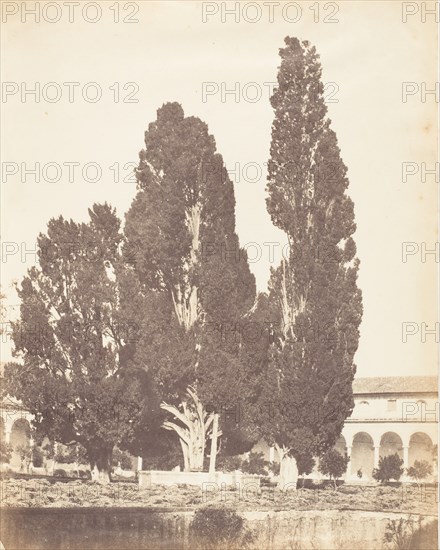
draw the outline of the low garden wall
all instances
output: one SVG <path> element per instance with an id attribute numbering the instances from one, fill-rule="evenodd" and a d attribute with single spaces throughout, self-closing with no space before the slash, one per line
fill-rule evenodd
<path id="1" fill-rule="evenodd" d="M 194 512 L 180 509 L 118 508 L 78 508 L 72 509 L 8 508 L 1 511 L 1 539 L 6 550 L 56 550 L 82 550 L 86 548 L 90 550 L 126 550 L 135 548 L 139 550 L 185 550 L 192 547 L 188 540 L 189 526 Z M 435 521 L 435 517 L 376 512 L 330 510 L 326 511 L 308 511 L 288 510 L 284 511 L 265 511 L 243 512 L 243 516 L 257 535 L 255 548 L 271 550 L 314 549 L 347 549 L 378 550 L 382 548 L 393 548 L 392 544 L 384 543 L 384 535 L 391 522 L 398 523 L 401 517 L 413 523 L 414 528 L 423 527 Z M 424 541 L 423 549 L 436 548 L 436 541 Z"/>
<path id="2" fill-rule="evenodd" d="M 213 489 L 222 487 L 223 483 L 226 488 L 234 488 L 238 486 L 253 488 L 258 490 L 260 486 L 260 476 L 248 475 L 238 471 L 229 473 L 219 472 L 215 472 L 211 474 L 208 472 L 189 472 L 167 471 L 138 471 L 139 485 L 142 488 L 150 488 L 154 485 L 162 485 L 166 486 L 179 485 L 188 485 L 200 487 L 204 487 L 208 492 L 211 483 Z"/>

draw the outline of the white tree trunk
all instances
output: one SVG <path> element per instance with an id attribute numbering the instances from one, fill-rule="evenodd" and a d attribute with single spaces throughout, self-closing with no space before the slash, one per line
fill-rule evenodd
<path id="1" fill-rule="evenodd" d="M 110 475 L 111 470 L 112 452 L 112 448 L 107 448 L 103 449 L 99 448 L 98 449 L 94 448 L 95 449 L 88 449 L 87 453 L 89 457 L 91 470 L 91 477 L 92 481 L 102 484 L 109 484 L 111 480 Z"/>
<path id="2" fill-rule="evenodd" d="M 184 463 L 184 471 L 190 471 L 188 453 L 188 447 L 187 443 L 180 438 L 179 439 L 183 453 Z"/>
<path id="3" fill-rule="evenodd" d="M 283 491 L 296 490 L 296 488 L 298 477 L 298 470 L 296 462 L 296 459 L 288 455 L 289 449 L 276 445 L 279 454 L 280 464 L 280 472 L 278 482 L 278 488 Z"/>
<path id="4" fill-rule="evenodd" d="M 214 475 L 215 471 L 217 451 L 218 435 L 219 414 L 214 414 L 212 430 L 211 441 L 211 450 L 210 454 L 209 473 Z"/>
<path id="5" fill-rule="evenodd" d="M 189 232 L 191 236 L 191 246 L 189 259 L 185 262 L 186 274 L 181 282 L 175 285 L 175 287 L 171 292 L 176 315 L 181 326 L 188 330 L 194 325 L 198 318 L 199 314 L 198 288 L 191 280 L 191 272 L 198 260 L 197 256 L 200 246 L 200 236 L 199 238 L 201 215 L 201 205 L 196 203 L 190 210 L 186 212 L 186 220 Z"/>
<path id="6" fill-rule="evenodd" d="M 187 388 L 188 400 L 181 403 L 180 408 L 164 403 L 161 404 L 161 408 L 169 412 L 173 415 L 177 422 L 166 421 L 163 425 L 164 428 L 175 431 L 181 440 L 181 444 L 184 457 L 185 471 L 202 471 L 203 467 L 207 435 L 214 416 L 213 414 L 208 414 L 193 388 Z"/>
<path id="7" fill-rule="evenodd" d="M 192 427 L 190 439 L 188 458 L 189 458 L 189 467 L 190 471 L 203 471 L 203 467 L 205 451 L 205 447 L 206 435 L 204 423 L 200 418 L 195 418 Z"/>
<path id="8" fill-rule="evenodd" d="M 54 476 L 54 474 L 56 467 L 56 456 L 58 447 L 56 442 L 54 442 L 53 451 L 52 471 L 52 476 Z"/>
<path id="9" fill-rule="evenodd" d="M 110 482 L 110 475 L 108 470 L 100 470 L 96 464 L 91 469 L 91 480 L 98 483 L 103 484 L 109 484 Z"/>

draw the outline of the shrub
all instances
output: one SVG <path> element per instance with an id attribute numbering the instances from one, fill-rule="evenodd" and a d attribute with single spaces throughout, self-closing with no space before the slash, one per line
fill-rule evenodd
<path id="1" fill-rule="evenodd" d="M 143 470 L 163 470 L 167 471 L 171 470 L 179 465 L 182 471 L 184 467 L 183 456 L 180 446 L 179 448 L 175 447 L 168 447 L 162 452 L 164 453 L 152 456 L 148 454 L 143 454 Z"/>
<path id="2" fill-rule="evenodd" d="M 418 521 L 414 519 L 411 516 L 407 519 L 401 518 L 397 520 L 392 520 L 388 521 L 384 537 L 384 541 L 393 546 L 397 550 L 436 550 L 438 547 L 438 522 L 434 521 L 421 527 Z"/>
<path id="3" fill-rule="evenodd" d="M 57 446 L 57 451 L 54 458 L 57 463 L 66 464 L 76 463 L 81 464 L 87 464 L 89 463 L 85 448 L 79 444 L 69 445 L 65 445 L 58 443 Z"/>
<path id="4" fill-rule="evenodd" d="M 91 472 L 87 470 L 80 470 L 82 469 L 78 470 L 78 474 L 80 478 L 85 479 L 91 480 Z"/>
<path id="5" fill-rule="evenodd" d="M 392 544 L 396 550 L 408 550 L 410 547 L 410 542 L 414 532 L 414 523 L 411 517 L 407 519 L 401 518 L 394 520 L 389 520 L 387 524 L 383 540 L 387 543 Z"/>
<path id="6" fill-rule="evenodd" d="M 310 456 L 306 455 L 304 456 L 298 456 L 296 460 L 297 462 L 298 474 L 302 479 L 302 487 L 304 487 L 304 480 L 305 482 L 304 476 L 311 473 L 315 464 L 315 459 Z"/>
<path id="7" fill-rule="evenodd" d="M 429 462 L 425 460 L 417 461 L 417 459 L 414 463 L 414 465 L 408 468 L 407 471 L 408 476 L 416 481 L 419 486 L 420 482 L 427 477 L 432 474 L 433 468 Z"/>
<path id="8" fill-rule="evenodd" d="M 54 477 L 67 477 L 67 474 L 65 470 L 63 469 L 56 469 L 54 472 Z"/>
<path id="9" fill-rule="evenodd" d="M 14 477 L 15 473 L 10 467 L 7 467 L 1 470 L 0 473 L 0 479 L 3 480 L 10 479 Z"/>
<path id="10" fill-rule="evenodd" d="M 217 463 L 217 469 L 226 472 L 231 472 L 242 469 L 243 460 L 240 456 L 237 455 L 233 456 L 222 456 L 218 458 Z"/>
<path id="11" fill-rule="evenodd" d="M 330 449 L 321 457 L 319 465 L 319 470 L 323 475 L 330 476 L 328 477 L 333 480 L 335 490 L 337 487 L 336 483 L 336 479 L 340 478 L 344 473 L 346 471 L 349 460 L 347 455 L 344 456 L 335 449 Z"/>
<path id="12" fill-rule="evenodd" d="M 236 455 L 234 456 L 220 456 L 217 458 L 217 462 L 216 466 L 217 470 L 225 472 L 235 472 L 235 470 L 241 470 L 243 466 L 243 460 L 240 456 Z"/>
<path id="13" fill-rule="evenodd" d="M 122 470 L 132 470 L 132 461 L 130 455 L 126 452 L 120 450 L 119 448 L 115 447 L 113 451 L 112 458 L 112 465 L 116 468 L 120 462 Z"/>
<path id="14" fill-rule="evenodd" d="M 43 444 L 42 450 L 46 459 L 48 460 L 52 460 L 54 457 L 54 446 L 53 442 L 49 442 L 44 445 Z"/>
<path id="15" fill-rule="evenodd" d="M 32 450 L 32 463 L 34 467 L 38 468 L 43 466 L 43 457 L 44 459 L 43 450 L 39 447 L 35 446 Z"/>
<path id="16" fill-rule="evenodd" d="M 15 450 L 19 456 L 21 462 L 20 466 L 20 470 L 23 471 L 24 470 L 24 466 L 29 467 L 32 456 L 32 450 L 30 446 L 26 445 L 19 445 L 21 446 L 17 446 Z"/>
<path id="17" fill-rule="evenodd" d="M 251 451 L 248 458 L 242 462 L 242 471 L 249 474 L 266 475 L 269 462 L 264 459 L 264 455 L 260 452 L 256 453 Z"/>
<path id="18" fill-rule="evenodd" d="M 190 533 L 191 546 L 194 548 L 202 548 L 206 550 L 225 548 L 229 550 L 248 548 L 253 540 L 253 534 L 245 525 L 244 519 L 233 510 L 222 507 L 206 507 L 197 510 L 190 525 Z"/>
<path id="19" fill-rule="evenodd" d="M 298 456 L 296 460 L 297 461 L 298 475 L 301 476 L 307 475 L 311 473 L 315 464 L 315 459 L 311 456 Z"/>
<path id="20" fill-rule="evenodd" d="M 402 467 L 403 461 L 396 452 L 395 454 L 386 456 L 384 457 L 380 457 L 378 467 L 373 470 L 373 478 L 378 481 L 382 483 L 387 482 L 391 479 L 398 481 L 402 475 L 404 471 Z"/>
<path id="21" fill-rule="evenodd" d="M 2 440 L 0 440 L 0 463 L 2 464 L 9 463 L 11 459 L 12 455 L 12 449 L 11 445 Z"/>

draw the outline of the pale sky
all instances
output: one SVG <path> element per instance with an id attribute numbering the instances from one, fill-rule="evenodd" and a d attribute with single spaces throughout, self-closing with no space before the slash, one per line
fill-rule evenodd
<path id="1" fill-rule="evenodd" d="M 198 116 L 207 123 L 230 172 L 237 168 L 241 174 L 230 174 L 235 183 L 237 231 L 242 245 L 257 243 L 260 255 L 251 265 L 260 291 L 266 288 L 271 260 L 266 242 L 286 242 L 283 234 L 273 227 L 265 206 L 266 164 L 268 159 L 273 112 L 269 102 L 270 84 L 276 82 L 279 49 L 287 35 L 312 42 L 320 54 L 328 97 L 328 109 L 350 180 L 349 192 L 355 203 L 357 230 L 355 237 L 361 262 L 359 281 L 365 299 L 359 349 L 355 358 L 359 376 L 393 376 L 437 373 L 437 346 L 433 334 L 423 338 L 422 322 L 431 331 L 437 318 L 437 266 L 435 255 L 422 256 L 422 248 L 433 249 L 438 240 L 437 217 L 437 187 L 434 175 L 421 176 L 421 163 L 431 170 L 437 158 L 437 125 L 435 96 L 423 92 L 433 88 L 437 77 L 437 38 L 434 17 L 422 12 L 422 3 L 380 2 L 332 2 L 324 4 L 308 3 L 260 3 L 260 21 L 249 22 L 258 16 L 256 2 L 242 2 L 235 17 L 225 13 L 235 2 L 145 2 L 131 3 L 119 2 L 119 23 L 115 23 L 114 2 L 101 2 L 101 19 L 93 24 L 84 20 L 83 1 L 70 22 L 67 6 L 58 12 L 39 1 L 40 23 L 29 13 L 26 20 L 18 2 L 2 26 L 2 285 L 11 318 L 18 300 L 11 286 L 35 261 L 35 255 L 19 253 L 33 249 L 39 231 L 44 231 L 49 218 L 61 215 L 78 221 L 87 220 L 87 209 L 95 202 L 111 202 L 122 218 L 135 195 L 135 183 L 121 181 L 131 170 L 123 165 L 137 162 L 147 124 L 155 119 L 157 108 L 167 101 L 181 102 L 186 115 Z M 98 163 L 103 173 L 97 183 L 85 181 L 81 173 L 86 163 Z M 40 182 L 23 172 L 39 162 Z M 7 338 L 2 348 L 2 360 L 10 360 L 10 343 Z M 39 83 L 39 103 L 31 93 L 22 98 L 20 94 L 35 87 Z M 412 323 L 407 330 L 415 333 L 402 342 L 402 323 Z M 67 162 L 79 163 L 70 183 Z M 60 165 L 60 181 L 44 181 L 58 177 L 48 162 Z M 99 102 L 86 102 L 83 93 L 92 100 L 97 89 L 103 94 Z M 402 163 L 411 163 L 404 170 L 417 172 L 402 180 Z M 93 21 L 97 14 L 94 7 L 86 9 L 85 17 Z M 68 82 L 77 82 L 70 103 Z M 412 254 L 402 262 L 402 245 Z M 235 89 L 239 92 L 222 97 L 221 91 Z M 85 177 L 92 181 L 95 173 L 91 166 Z M 122 102 L 127 95 L 139 101 L 135 103 Z M 133 24 L 121 22 L 123 18 L 140 20 Z M 248 252 L 253 259 L 258 249 L 254 246 Z M 204 84 L 212 93 L 203 98 Z M 402 100 L 403 82 L 409 94 Z M 119 182 L 113 182 L 119 162 Z M 203 3 L 208 14 L 203 22 Z M 278 252 L 272 266 L 281 260 Z"/>

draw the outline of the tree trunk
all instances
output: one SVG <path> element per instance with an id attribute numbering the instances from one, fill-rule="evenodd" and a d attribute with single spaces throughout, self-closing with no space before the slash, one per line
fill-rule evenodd
<path id="1" fill-rule="evenodd" d="M 52 476 L 54 476 L 54 474 L 56 467 L 56 458 L 55 458 L 58 451 L 58 447 L 56 442 L 54 442 L 53 449 L 53 453 L 52 470 Z"/>
<path id="2" fill-rule="evenodd" d="M 185 472 L 190 471 L 189 464 L 188 450 L 188 446 L 180 437 L 179 439 L 183 453 L 184 463 L 184 470 Z"/>
<path id="3" fill-rule="evenodd" d="M 162 403 L 161 408 L 173 414 L 177 422 L 166 421 L 162 424 L 164 428 L 175 431 L 180 439 L 184 457 L 185 471 L 203 471 L 206 439 L 207 434 L 214 415 L 207 413 L 201 401 L 198 397 L 194 389 L 188 388 L 187 392 L 188 396 L 187 400 L 182 401 L 179 407 Z"/>
<path id="4" fill-rule="evenodd" d="M 278 483 L 278 488 L 283 491 L 292 490 L 296 490 L 296 488 L 298 477 L 298 470 L 295 458 L 291 457 L 288 453 L 289 449 L 282 447 L 276 446 L 279 454 L 280 460 L 280 471 Z"/>
<path id="5" fill-rule="evenodd" d="M 214 414 L 212 430 L 211 443 L 211 448 L 209 468 L 209 473 L 214 475 L 215 471 L 217 451 L 218 433 L 219 414 Z"/>
<path id="6" fill-rule="evenodd" d="M 203 467 L 205 450 L 205 440 L 206 436 L 204 427 L 203 423 L 196 420 L 193 425 L 193 432 L 190 441 L 188 457 L 189 461 L 189 471 L 203 471 Z"/>
<path id="7" fill-rule="evenodd" d="M 111 473 L 111 467 L 112 449 L 106 448 L 108 449 L 103 449 L 88 451 L 90 461 L 91 473 L 91 477 L 92 481 L 102 484 L 106 484 L 110 483 L 111 479 L 110 475 Z"/>

